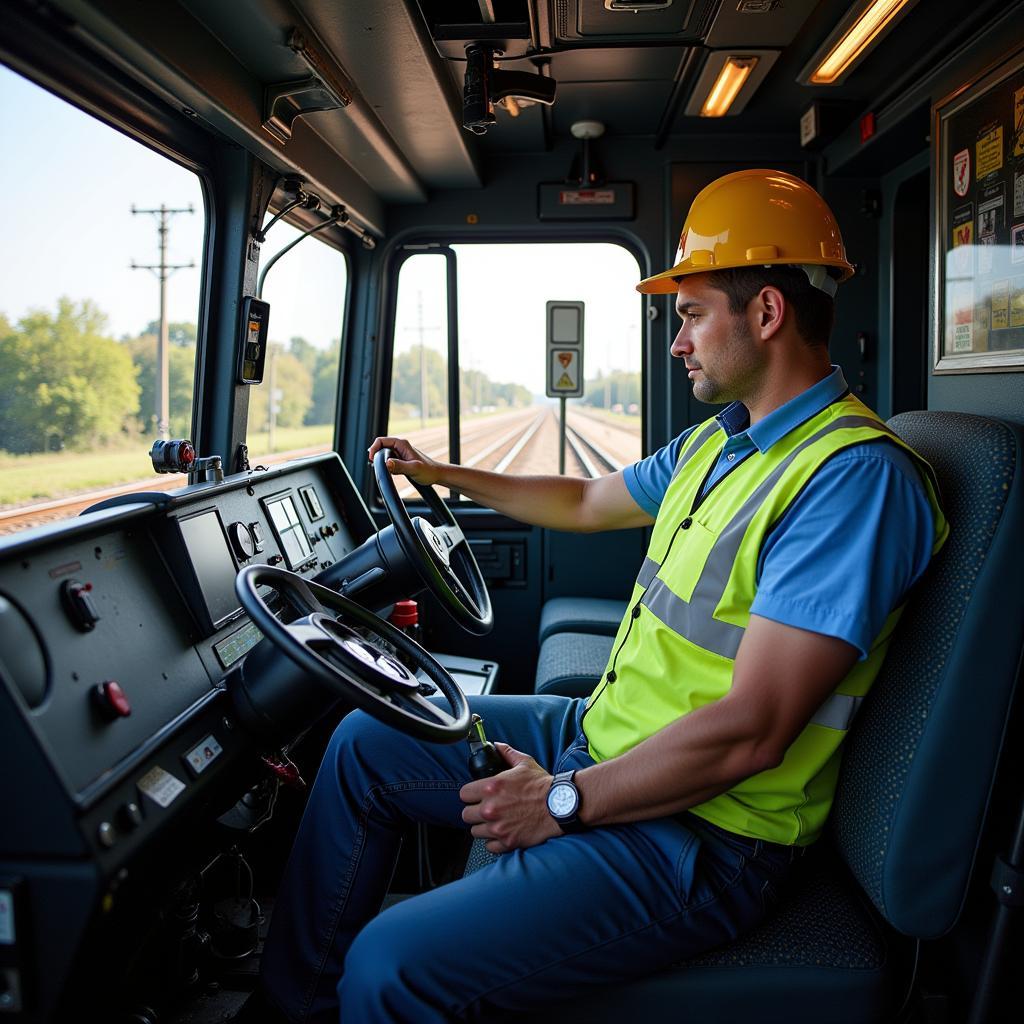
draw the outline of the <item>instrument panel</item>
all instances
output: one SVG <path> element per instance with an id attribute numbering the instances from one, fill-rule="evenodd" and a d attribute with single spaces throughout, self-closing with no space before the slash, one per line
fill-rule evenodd
<path id="1" fill-rule="evenodd" d="M 69 804 L 70 817 L 79 819 L 84 845 L 101 855 L 121 848 L 146 819 L 187 801 L 189 791 L 212 776 L 237 745 L 231 708 L 220 685 L 226 673 L 263 638 L 243 613 L 234 590 L 234 575 L 248 563 L 280 564 L 308 578 L 330 568 L 374 532 L 373 522 L 339 459 L 333 453 L 279 467 L 125 501 L 84 513 L 79 519 L 17 534 L 0 544 L 0 691 L 15 713 L 7 718 L 43 774 L 52 776 Z M 4 842 L 6 854 L 37 854 L 75 846 L 49 829 L 24 829 Z M 28 770 L 23 793 L 5 791 L 6 812 L 24 815 L 33 799 L 34 775 Z"/>

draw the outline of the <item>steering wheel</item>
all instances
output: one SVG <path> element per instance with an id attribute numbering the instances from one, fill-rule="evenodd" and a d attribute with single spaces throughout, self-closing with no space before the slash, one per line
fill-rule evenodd
<path id="1" fill-rule="evenodd" d="M 410 481 L 426 502 L 438 526 L 419 516 L 411 517 L 386 466 L 387 459 L 394 455 L 392 449 L 382 448 L 374 455 L 373 468 L 378 488 L 392 523 L 400 548 L 430 591 L 436 596 L 455 621 L 469 632 L 479 636 L 490 632 L 493 625 L 493 614 L 489 594 L 482 574 L 468 542 L 450 510 L 432 486 Z M 462 576 L 456 574 L 455 567 L 460 570 Z"/>
<path id="2" fill-rule="evenodd" d="M 406 733 L 428 741 L 447 744 L 466 739 L 472 717 L 465 695 L 447 671 L 405 633 L 341 594 L 280 567 L 252 563 L 237 574 L 235 588 L 239 600 L 257 628 L 302 671 L 374 717 Z M 357 624 L 395 647 L 436 685 L 449 705 L 450 712 L 428 700 L 420 691 L 420 680 L 400 659 L 361 635 L 342 619 Z M 301 617 L 290 623 L 281 622 L 269 607 L 258 587 L 268 585 L 285 599 Z"/>

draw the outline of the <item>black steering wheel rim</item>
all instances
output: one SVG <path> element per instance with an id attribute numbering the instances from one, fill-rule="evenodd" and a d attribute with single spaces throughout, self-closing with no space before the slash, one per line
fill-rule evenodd
<path id="1" fill-rule="evenodd" d="M 375 718 L 406 733 L 431 742 L 452 743 L 466 739 L 472 716 L 464 693 L 445 668 L 405 633 L 347 597 L 281 567 L 252 563 L 236 575 L 235 592 L 255 626 L 299 668 Z M 414 674 L 397 658 L 361 637 L 342 620 L 348 619 L 391 644 L 436 686 L 451 708 L 451 714 L 421 695 Z M 281 594 L 301 617 L 293 623 L 284 623 L 271 611 L 259 589 L 264 584 Z"/>
<path id="2" fill-rule="evenodd" d="M 469 543 L 448 507 L 433 487 L 410 480 L 440 525 L 435 528 L 421 517 L 411 517 L 387 468 L 387 460 L 395 455 L 391 449 L 381 448 L 374 457 L 373 466 L 376 482 L 400 547 L 427 588 L 435 595 L 452 618 L 471 634 L 484 636 L 493 627 L 493 612 L 487 586 Z M 456 575 L 452 562 L 457 562 L 463 576 Z"/>

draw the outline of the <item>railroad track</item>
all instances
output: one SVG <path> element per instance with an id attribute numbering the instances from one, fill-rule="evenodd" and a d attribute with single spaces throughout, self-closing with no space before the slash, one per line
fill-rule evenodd
<path id="1" fill-rule="evenodd" d="M 136 491 L 169 491 L 184 486 L 187 481 L 183 474 L 154 475 L 110 487 L 77 494 L 27 506 L 0 511 L 0 535 L 15 533 L 27 528 L 74 517 L 92 505 L 107 498 Z M 262 465 L 269 465 L 330 450 L 330 444 L 297 449 L 268 456 L 261 456 L 258 462 Z"/>
<path id="2" fill-rule="evenodd" d="M 591 479 L 619 471 L 623 468 L 623 464 L 594 441 L 583 435 L 578 429 L 566 424 L 566 438 L 568 446 L 579 463 L 585 475 Z"/>

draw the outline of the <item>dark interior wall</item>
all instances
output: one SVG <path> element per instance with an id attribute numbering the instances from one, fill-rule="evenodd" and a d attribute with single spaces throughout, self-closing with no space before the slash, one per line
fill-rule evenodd
<path id="1" fill-rule="evenodd" d="M 924 197 L 923 224 L 918 225 L 921 237 L 915 240 L 915 253 L 905 252 L 908 204 L 914 200 L 913 185 L 923 174 L 927 180 L 931 164 L 930 154 L 926 148 L 881 178 L 881 217 L 879 222 L 878 341 L 876 353 L 878 372 L 878 400 L 876 411 L 885 419 L 907 408 L 925 406 L 927 401 L 927 356 L 907 333 L 905 320 L 909 320 L 908 303 L 916 304 L 925 323 L 924 349 L 927 349 L 927 264 L 929 240 L 928 228 L 929 204 L 927 182 Z M 924 392 L 914 406 L 901 401 L 899 374 L 906 371 L 911 346 L 921 364 L 910 368 L 915 386 Z M 918 241 L 924 248 L 923 280 L 913 295 L 902 295 L 901 290 L 909 285 L 907 261 L 917 258 L 916 248 Z M 900 309 L 905 311 L 905 317 L 897 317 Z"/>
<path id="2" fill-rule="evenodd" d="M 836 297 L 834 326 L 830 346 L 831 361 L 841 366 L 851 391 L 870 407 L 876 409 L 878 394 L 877 329 L 878 315 L 878 283 L 882 270 L 877 256 L 879 221 L 872 198 L 877 195 L 877 180 L 872 178 L 828 178 L 822 183 L 821 191 L 839 222 L 848 259 L 856 268 L 856 274 L 840 286 Z M 863 358 L 858 339 L 862 334 L 867 341 Z"/>

